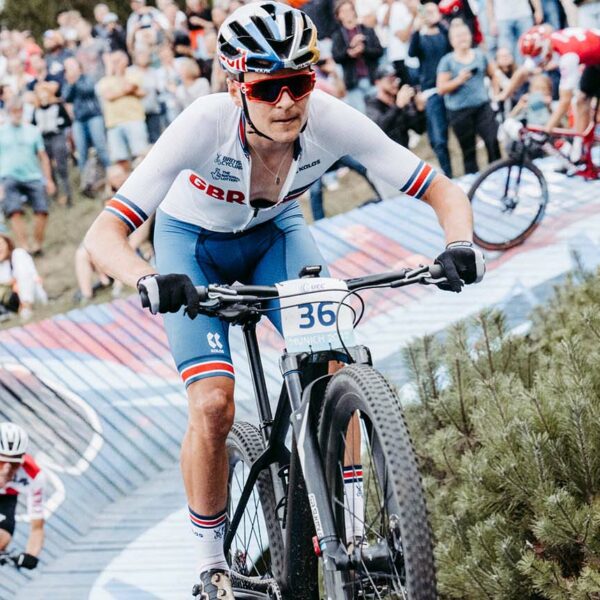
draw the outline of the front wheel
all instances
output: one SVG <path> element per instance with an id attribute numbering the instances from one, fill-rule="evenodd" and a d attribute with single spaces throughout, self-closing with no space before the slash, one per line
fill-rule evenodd
<path id="1" fill-rule="evenodd" d="M 509 158 L 494 162 L 476 178 L 468 193 L 472 205 L 474 224 L 474 240 L 481 247 L 488 250 L 506 250 L 522 243 L 532 234 L 542 220 L 548 200 L 548 189 L 544 175 L 530 160 L 520 161 Z"/>
<path id="2" fill-rule="evenodd" d="M 244 508 L 242 519 L 233 535 L 227 558 L 231 568 L 232 581 L 241 598 L 253 597 L 262 598 L 279 597 L 271 592 L 282 580 L 284 568 L 284 546 L 270 469 L 267 468 L 261 471 Z M 227 449 L 229 460 L 228 501 L 228 515 L 230 520 L 235 512 L 252 466 L 264 451 L 263 440 L 258 430 L 252 424 L 236 421 L 227 439 Z"/>
<path id="3" fill-rule="evenodd" d="M 327 388 L 319 423 L 319 439 L 338 535 L 349 547 L 355 558 L 353 570 L 342 574 L 342 578 L 324 575 L 328 596 L 350 599 L 365 598 L 416 600 L 433 600 L 437 597 L 432 539 L 422 484 L 415 455 L 397 395 L 382 375 L 367 365 L 352 365 L 344 368 L 333 376 Z M 368 558 L 376 549 L 381 558 L 376 565 Z"/>

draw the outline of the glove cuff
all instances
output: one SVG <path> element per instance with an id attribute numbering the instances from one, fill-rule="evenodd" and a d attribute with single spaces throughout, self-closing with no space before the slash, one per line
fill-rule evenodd
<path id="1" fill-rule="evenodd" d="M 474 244 L 470 241 L 468 241 L 464 240 L 466 241 L 455 241 L 448 244 L 447 243 L 446 249 L 449 249 L 459 247 L 463 247 L 472 248 Z"/>
<path id="2" fill-rule="evenodd" d="M 140 290 L 139 289 L 139 287 L 140 283 L 146 279 L 153 277 L 157 275 L 156 273 L 149 273 L 151 274 L 147 274 L 139 278 L 136 284 L 136 289 Z"/>

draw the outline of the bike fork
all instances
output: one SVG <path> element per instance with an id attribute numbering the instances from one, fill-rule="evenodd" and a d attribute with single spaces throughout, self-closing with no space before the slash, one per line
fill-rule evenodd
<path id="1" fill-rule="evenodd" d="M 308 495 L 308 499 L 316 532 L 319 550 L 323 558 L 324 569 L 330 571 L 346 571 L 350 565 L 350 559 L 336 532 L 334 518 L 317 441 L 314 428 L 310 421 L 310 388 L 303 393 L 297 356 L 291 355 L 284 355 L 281 360 L 281 368 L 287 389 L 292 411 L 291 423 L 296 439 L 298 455 L 304 476 Z M 343 600 L 345 595 L 341 591 L 334 596 L 328 596 L 328 600 Z M 336 586 L 340 591 L 342 586 Z"/>

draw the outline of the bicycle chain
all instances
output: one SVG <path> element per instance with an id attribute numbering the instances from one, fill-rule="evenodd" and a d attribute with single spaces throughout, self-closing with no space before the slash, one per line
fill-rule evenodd
<path id="1" fill-rule="evenodd" d="M 264 579 L 258 579 L 242 575 L 232 570 L 231 575 L 232 585 L 236 586 L 236 585 L 243 589 L 247 589 L 266 593 L 269 600 L 283 600 L 283 596 L 278 583 L 274 578 Z"/>

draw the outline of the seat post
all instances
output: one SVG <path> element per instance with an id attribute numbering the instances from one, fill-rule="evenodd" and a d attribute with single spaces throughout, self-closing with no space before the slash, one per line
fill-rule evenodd
<path id="1" fill-rule="evenodd" d="M 270 434 L 273 419 L 260 353 L 259 347 L 256 334 L 256 323 L 252 321 L 244 324 L 242 329 L 246 348 L 257 405 L 259 413 L 261 432 L 266 443 Z"/>

